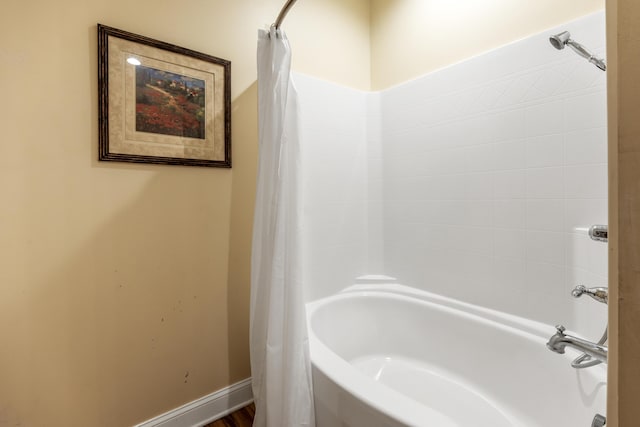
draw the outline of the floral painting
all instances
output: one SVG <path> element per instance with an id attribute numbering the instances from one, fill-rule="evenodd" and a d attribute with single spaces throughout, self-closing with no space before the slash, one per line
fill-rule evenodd
<path id="1" fill-rule="evenodd" d="M 205 138 L 205 81 L 148 67 L 138 66 L 136 70 L 136 131 L 203 139 Z"/>
<path id="2" fill-rule="evenodd" d="M 98 24 L 98 120 L 99 124 L 98 147 L 98 160 L 103 161 L 231 168 L 231 62 L 224 59 L 132 33 Z"/>

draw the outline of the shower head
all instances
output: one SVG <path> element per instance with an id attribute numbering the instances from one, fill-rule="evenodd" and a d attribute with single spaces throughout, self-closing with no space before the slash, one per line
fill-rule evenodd
<path id="1" fill-rule="evenodd" d="M 564 31 L 564 32 L 554 35 L 549 38 L 550 43 L 557 49 L 560 50 L 564 49 L 565 46 L 570 39 L 570 34 L 568 31 Z"/>
<path id="2" fill-rule="evenodd" d="M 606 71 L 606 66 L 605 61 L 596 57 L 592 54 L 583 46 L 581 44 L 574 41 L 570 38 L 571 36 L 567 30 L 558 34 L 554 35 L 549 38 L 550 43 L 557 49 L 560 50 L 564 49 L 565 46 L 568 45 L 577 53 L 581 56 L 585 58 L 590 62 L 597 66 L 600 70 Z"/>

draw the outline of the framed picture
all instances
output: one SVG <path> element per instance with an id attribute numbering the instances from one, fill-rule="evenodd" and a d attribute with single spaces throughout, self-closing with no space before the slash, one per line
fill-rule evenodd
<path id="1" fill-rule="evenodd" d="M 144 163 L 184 165 L 231 168 L 231 156 L 230 61 L 98 24 L 99 145 L 99 160 Z"/>

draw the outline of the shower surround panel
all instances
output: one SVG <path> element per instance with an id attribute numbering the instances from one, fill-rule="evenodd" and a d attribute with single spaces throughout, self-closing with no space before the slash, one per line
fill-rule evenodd
<path id="1" fill-rule="evenodd" d="M 368 265 L 370 238 L 376 233 L 369 233 L 368 219 L 368 170 L 367 117 L 369 94 L 296 73 L 294 77 L 296 87 L 299 93 L 301 147 L 303 179 L 304 225 L 305 234 L 303 243 L 305 251 L 304 279 L 307 301 L 333 294 L 353 283 L 353 279 L 371 271 Z M 381 248 L 381 240 L 374 247 Z"/>
<path id="2" fill-rule="evenodd" d="M 606 323 L 606 307 L 585 300 L 574 300 L 569 294 L 574 285 L 603 286 L 607 281 L 607 246 L 590 240 L 585 229 L 594 224 L 607 224 L 606 74 L 571 52 L 558 52 L 548 43 L 548 36 L 565 29 L 603 57 L 605 48 L 604 13 L 594 14 L 430 74 L 381 93 L 383 161 L 384 271 L 408 285 L 551 324 L 561 323 L 592 338 L 598 338 Z"/>
<path id="3" fill-rule="evenodd" d="M 589 240 L 586 230 L 591 224 L 607 224 L 606 113 L 606 74 L 569 51 L 557 52 L 548 42 L 549 35 L 566 30 L 601 57 L 605 52 L 605 13 L 598 13 L 530 37 L 381 92 L 364 93 L 301 75 L 294 76 L 300 95 L 303 146 L 306 247 L 305 281 L 308 301 L 329 295 L 352 284 L 355 277 L 364 274 L 385 274 L 398 278 L 400 283 L 550 324 L 561 323 L 586 337 L 597 340 L 606 322 L 606 308 L 589 299 L 573 300 L 569 293 L 575 284 L 606 286 L 607 268 L 607 245 Z"/>

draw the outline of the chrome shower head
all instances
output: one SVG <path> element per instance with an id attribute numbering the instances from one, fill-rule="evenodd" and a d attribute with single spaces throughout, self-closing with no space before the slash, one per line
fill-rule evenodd
<path id="1" fill-rule="evenodd" d="M 565 45 L 569 42 L 570 38 L 570 34 L 568 31 L 564 31 L 564 32 L 554 35 L 549 38 L 550 43 L 557 49 L 560 50 L 564 49 Z"/>
<path id="2" fill-rule="evenodd" d="M 567 30 L 558 34 L 551 36 L 549 40 L 553 47 L 561 51 L 567 44 L 577 53 L 581 56 L 585 58 L 590 62 L 597 66 L 600 70 L 606 71 L 606 66 L 605 61 L 596 57 L 588 51 L 585 47 L 571 39 L 571 35 Z"/>

